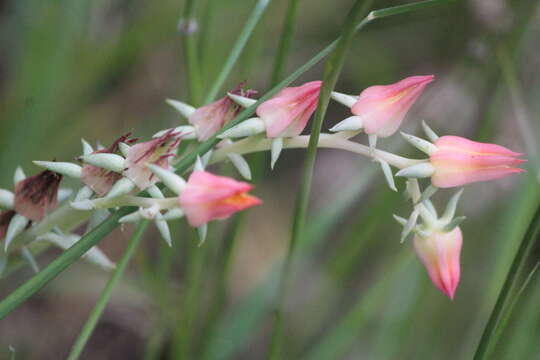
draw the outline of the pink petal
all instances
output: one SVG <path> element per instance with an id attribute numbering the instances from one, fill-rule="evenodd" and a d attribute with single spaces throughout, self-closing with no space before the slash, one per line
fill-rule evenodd
<path id="1" fill-rule="evenodd" d="M 91 165 L 85 164 L 82 169 L 82 174 L 81 181 L 99 195 L 102 196 L 106 195 L 112 187 L 121 177 L 121 175 L 117 173 L 101 168 Z"/>
<path id="2" fill-rule="evenodd" d="M 476 142 L 459 136 L 441 136 L 435 143 L 438 149 L 445 150 L 449 150 L 461 152 L 476 153 L 484 155 L 496 155 L 516 157 L 523 155 L 523 154 L 512 151 L 505 147 L 496 144 Z"/>
<path id="3" fill-rule="evenodd" d="M 430 160 L 435 170 L 432 176 L 432 182 L 435 186 L 442 187 L 453 187 L 475 182 L 491 180 L 522 172 L 525 170 L 514 167 L 526 161 L 518 158 L 519 154 L 499 145 L 475 142 L 464 138 L 453 136 L 445 136 L 438 139 L 435 144 L 438 150 L 430 156 Z"/>
<path id="4" fill-rule="evenodd" d="M 186 215 L 189 222 L 192 226 L 199 226 L 215 219 L 223 219 L 230 216 L 234 213 L 261 203 L 259 199 L 246 193 L 253 188 L 250 184 L 240 182 L 230 178 L 219 176 L 203 171 L 194 171 L 190 177 L 186 187 L 179 196 L 179 202 Z"/>
<path id="5" fill-rule="evenodd" d="M 197 109 L 189 118 L 188 121 L 195 127 L 197 135 L 198 141 L 204 141 L 208 139 L 223 127 L 228 122 L 233 119 L 239 108 L 239 106 L 233 103 L 227 95 L 221 99 L 212 103 Z"/>
<path id="6" fill-rule="evenodd" d="M 439 232 L 435 232 L 429 237 L 425 239 L 415 236 L 414 243 L 416 252 L 426 268 L 431 279 L 435 286 L 452 299 L 454 298 L 455 291 L 459 283 L 460 277 L 460 255 L 462 244 L 462 234 L 460 228 L 457 227 L 449 233 Z"/>
<path id="7" fill-rule="evenodd" d="M 298 87 L 292 87 L 284 89 L 273 98 L 261 104 L 257 109 L 257 114 L 265 123 L 268 138 L 281 137 L 289 137 L 299 135 L 305 128 L 309 119 L 315 110 L 317 105 L 320 91 L 321 81 L 313 81 Z"/>
<path id="8" fill-rule="evenodd" d="M 205 171 L 194 171 L 189 178 L 186 189 L 182 192 L 181 197 L 182 203 L 191 203 L 212 202 L 221 200 L 239 193 L 251 191 L 250 190 L 254 187 L 247 183 L 234 180 L 234 179 L 222 176 L 218 176 Z"/>
<path id="9" fill-rule="evenodd" d="M 360 95 L 358 100 L 351 108 L 352 114 L 362 117 L 365 133 L 383 137 L 387 137 L 395 133 L 400 126 L 406 114 L 410 108 L 416 101 L 423 91 L 426 85 L 435 79 L 433 75 L 426 76 L 413 76 L 402 80 L 394 84 L 381 86 L 372 86 L 364 90 Z"/>

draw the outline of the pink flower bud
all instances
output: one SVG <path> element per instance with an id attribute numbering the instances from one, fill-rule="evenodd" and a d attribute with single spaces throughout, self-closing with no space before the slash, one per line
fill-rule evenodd
<path id="1" fill-rule="evenodd" d="M 423 263 L 434 285 L 453 300 L 460 278 L 460 255 L 462 244 L 462 234 L 459 227 L 455 227 L 451 232 L 433 231 L 426 239 L 416 235 L 414 239 L 414 244 L 417 254 Z"/>
<path id="2" fill-rule="evenodd" d="M 224 97 L 214 102 L 197 109 L 188 119 L 189 123 L 194 126 L 198 141 L 204 141 L 208 139 L 222 128 L 225 124 L 234 119 L 241 109 L 240 105 L 233 102 L 228 96 L 224 96 Z M 244 91 L 241 84 L 230 93 L 250 98 L 255 92 L 251 90 Z"/>
<path id="3" fill-rule="evenodd" d="M 204 171 L 196 171 L 191 174 L 185 187 L 179 197 L 179 201 L 180 205 L 184 211 L 189 223 L 193 226 L 201 226 L 214 219 L 223 219 L 228 217 L 237 212 L 262 203 L 262 201 L 256 197 L 246 194 L 254 187 L 247 183 L 237 181 L 227 177 L 217 176 Z"/>
<path id="4" fill-rule="evenodd" d="M 5 210 L 7 211 L 0 212 L 0 240 L 4 238 L 7 232 L 8 227 L 11 221 L 11 220 L 16 213 L 15 211 L 11 210 Z"/>
<path id="5" fill-rule="evenodd" d="M 494 144 L 476 142 L 457 136 L 442 136 L 435 143 L 437 150 L 429 157 L 434 170 L 432 177 L 432 184 L 438 187 L 445 188 L 459 186 L 470 183 L 495 179 L 517 173 L 525 172 L 525 170 L 513 166 L 523 163 L 525 160 L 517 158 L 523 154 L 514 152 L 504 147 Z"/>
<path id="6" fill-rule="evenodd" d="M 57 200 L 58 190 L 62 175 L 46 170 L 38 174 L 27 178 L 16 183 L 15 188 L 15 211 L 20 214 L 33 221 L 40 221 L 45 215 L 48 208 L 57 206 Z"/>
<path id="7" fill-rule="evenodd" d="M 180 142 L 180 137 L 172 129 L 160 137 L 149 141 L 137 144 L 131 147 L 126 157 L 126 168 L 123 174 L 142 190 L 156 183 L 158 179 L 146 165 L 153 164 L 170 171 L 169 158 L 175 155 L 175 151 Z"/>
<path id="8" fill-rule="evenodd" d="M 289 87 L 282 90 L 270 100 L 266 101 L 259 106 L 256 111 L 257 115 L 264 121 L 268 138 L 285 137 L 290 137 L 299 135 L 305 128 L 309 119 L 317 107 L 322 81 L 313 81 L 297 87 Z"/>
<path id="9" fill-rule="evenodd" d="M 411 107 L 422 93 L 428 83 L 434 80 L 434 75 L 428 75 L 424 76 L 411 76 L 391 85 L 379 85 L 369 87 L 362 91 L 356 103 L 352 106 L 351 110 L 353 114 L 361 118 L 364 130 L 368 135 L 375 135 L 381 137 L 387 137 L 393 135 L 399 128 L 406 114 Z"/>
<path id="10" fill-rule="evenodd" d="M 109 170 L 92 165 L 85 164 L 82 169 L 81 181 L 99 195 L 102 196 L 106 195 L 115 183 L 121 178 L 120 174 Z M 120 143 L 122 142 L 130 144 L 138 140 L 136 139 L 130 139 L 131 133 L 126 134 L 121 136 L 112 143 L 109 147 L 95 151 L 91 154 L 106 153 L 110 153 L 114 154 L 118 152 Z"/>

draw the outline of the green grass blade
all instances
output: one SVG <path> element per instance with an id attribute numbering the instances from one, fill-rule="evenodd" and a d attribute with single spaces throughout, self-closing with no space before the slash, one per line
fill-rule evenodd
<path id="1" fill-rule="evenodd" d="M 206 325 L 205 334 L 202 335 L 205 358 L 209 356 L 210 346 L 213 336 L 216 332 L 216 326 L 218 321 L 222 315 L 225 307 L 227 296 L 227 282 L 229 278 L 229 274 L 230 264 L 237 238 L 239 236 L 246 217 L 242 213 L 235 218 L 225 234 L 223 253 L 220 259 L 217 276 L 218 280 L 216 286 L 214 297 L 214 303 L 209 312 L 208 320 Z M 295 22 L 297 17 L 298 0 L 290 0 L 286 15 L 285 25 L 282 32 L 274 66 L 271 85 L 275 85 L 283 76 L 285 61 L 289 53 L 291 40 Z M 252 174 L 254 183 L 262 177 L 267 158 L 265 153 L 257 153 L 251 161 Z"/>
<path id="2" fill-rule="evenodd" d="M 538 207 L 535 215 L 529 226 L 528 230 L 522 241 L 509 271 L 494 308 L 487 323 L 474 356 L 474 360 L 488 359 L 496 343 L 496 332 L 498 331 L 501 320 L 508 316 L 507 312 L 511 310 L 512 298 L 519 295 L 518 289 L 520 285 L 519 284 L 523 277 L 527 260 L 536 241 L 539 240 L 540 228 L 540 207 Z"/>
<path id="3" fill-rule="evenodd" d="M 76 261 L 92 247 L 96 245 L 103 238 L 118 226 L 118 219 L 132 211 L 132 208 L 125 208 L 110 216 L 101 224 L 82 238 L 75 244 L 63 253 L 46 267 L 19 287 L 0 302 L 0 320 L 5 317 L 32 295 L 52 280 L 70 265 Z"/>
<path id="4" fill-rule="evenodd" d="M 209 103 L 214 100 L 219 92 L 241 54 L 248 40 L 252 34 L 258 22 L 264 13 L 270 2 L 270 0 L 259 0 L 234 45 L 222 69 L 207 95 L 203 103 Z"/>
<path id="5" fill-rule="evenodd" d="M 270 350 L 270 359 L 279 359 L 283 358 L 284 325 L 283 308 L 288 287 L 292 264 L 297 244 L 304 230 L 309 202 L 312 179 L 315 163 L 320 132 L 330 98 L 330 94 L 333 90 L 345 60 L 345 56 L 350 45 L 360 16 L 368 10 L 371 5 L 371 1 L 365 1 L 357 0 L 348 14 L 341 36 L 335 49 L 325 65 L 322 85 L 318 104 L 314 119 L 306 156 L 299 194 L 296 204 L 295 216 L 293 221 L 292 234 L 287 254 L 280 278 L 279 290 Z"/>
<path id="6" fill-rule="evenodd" d="M 199 66 L 198 45 L 195 36 L 197 31 L 191 31 L 192 23 L 196 28 L 196 20 L 195 16 L 196 8 L 196 0 L 186 0 L 181 27 L 180 31 L 183 33 L 183 39 L 182 43 L 185 59 L 187 81 L 187 85 L 189 92 L 189 102 L 195 106 L 199 105 L 202 98 L 202 90 L 203 92 L 202 80 Z"/>
<path id="7" fill-rule="evenodd" d="M 271 77 L 271 85 L 276 85 L 283 76 L 286 66 L 286 62 L 291 46 L 294 29 L 298 14 L 299 0 L 289 0 L 287 11 L 282 33 L 281 35 L 277 53 L 275 59 Z"/>
<path id="8" fill-rule="evenodd" d="M 75 360 L 79 358 L 84 348 L 95 328 L 103 312 L 111 297 L 113 290 L 121 278 L 129 262 L 142 238 L 142 236 L 148 225 L 149 221 L 145 220 L 139 223 L 128 244 L 127 247 L 111 277 L 107 283 L 93 309 L 71 350 L 67 360 Z"/>
<path id="9" fill-rule="evenodd" d="M 446 2 L 452 2 L 456 0 L 426 0 L 428 1 L 423 1 L 407 4 L 391 7 L 373 11 L 369 14 L 368 19 L 376 19 L 402 14 L 413 11 L 427 8 L 432 6 L 439 5 Z"/>
<path id="10" fill-rule="evenodd" d="M 386 267 L 381 270 L 383 274 L 380 279 L 377 279 L 369 289 L 362 293 L 361 297 L 347 313 L 343 315 L 335 327 L 325 336 L 309 349 L 306 355 L 301 357 L 301 359 L 318 360 L 330 360 L 343 358 L 343 351 L 356 341 L 359 331 L 366 323 L 372 314 L 376 314 L 376 310 L 380 304 L 388 295 L 389 290 L 395 282 L 401 281 L 402 275 L 408 265 L 412 263 L 410 253 L 407 252 L 399 255 L 390 268 Z"/>

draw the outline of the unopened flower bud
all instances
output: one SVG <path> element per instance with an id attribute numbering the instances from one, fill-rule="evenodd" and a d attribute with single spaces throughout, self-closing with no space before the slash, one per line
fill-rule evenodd
<path id="1" fill-rule="evenodd" d="M 297 87 L 289 87 L 282 90 L 272 98 L 259 105 L 256 111 L 258 117 L 262 119 L 265 123 L 266 133 L 268 138 L 284 137 L 291 137 L 299 135 L 305 128 L 309 119 L 317 107 L 322 81 L 313 81 Z"/>
<path id="2" fill-rule="evenodd" d="M 406 78 L 394 84 L 372 86 L 367 88 L 361 92 L 358 98 L 351 106 L 351 112 L 362 119 L 362 127 L 366 134 L 381 137 L 387 137 L 393 135 L 399 128 L 405 116 L 408 111 L 425 89 L 426 85 L 435 79 L 433 75 L 426 76 L 414 76 Z M 352 102 L 352 97 L 346 98 L 344 94 L 334 94 L 333 98 L 348 105 Z"/>
<path id="3" fill-rule="evenodd" d="M 427 237 L 415 236 L 414 243 L 417 254 L 425 266 L 429 276 L 434 284 L 444 293 L 453 300 L 460 278 L 460 255 L 462 244 L 462 234 L 459 227 L 455 227 L 452 231 L 448 232 L 440 231 L 433 231 Z"/>
<path id="4" fill-rule="evenodd" d="M 240 182 L 230 178 L 219 176 L 203 171 L 195 171 L 191 175 L 185 188 L 179 196 L 179 203 L 183 210 L 190 224 L 197 227 L 205 224 L 214 219 L 223 219 L 228 217 L 237 212 L 253 206 L 261 204 L 261 200 L 247 193 L 253 188 L 250 184 Z"/>
<path id="5" fill-rule="evenodd" d="M 430 162 L 434 169 L 433 173 L 431 177 L 433 185 L 443 188 L 459 186 L 475 182 L 491 180 L 500 178 L 514 174 L 526 171 L 515 166 L 526 161 L 518 158 L 522 154 L 514 152 L 502 146 L 493 144 L 476 142 L 457 136 L 442 136 L 434 144 L 437 150 L 430 155 Z"/>

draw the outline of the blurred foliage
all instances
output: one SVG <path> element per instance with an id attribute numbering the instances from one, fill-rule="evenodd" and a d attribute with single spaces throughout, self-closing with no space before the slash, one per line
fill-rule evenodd
<path id="1" fill-rule="evenodd" d="M 336 88 L 353 94 L 370 85 L 391 82 L 409 75 L 435 73 L 438 79 L 408 116 L 407 130 L 414 128 L 418 119 L 426 119 L 438 133 L 457 134 L 499 143 L 527 154 L 530 165 L 528 175 L 468 187 L 460 209 L 467 217 L 462 262 L 462 282 L 452 303 L 431 285 L 409 242 L 399 244 L 400 227 L 391 218 L 392 213 L 405 214 L 410 210 L 403 198 L 387 189 L 373 163 L 336 150 L 319 151 L 308 227 L 295 268 L 294 288 L 287 305 L 287 359 L 468 359 L 472 356 L 517 247 L 540 200 L 537 161 L 540 91 L 539 62 L 540 19 L 538 1 L 466 0 L 375 22 L 357 35 Z M 107 142 L 128 130 L 143 137 L 181 120 L 163 99 L 187 97 L 186 74 L 178 25 L 184 2 L 180 0 L 145 1 L 141 0 L 13 0 L 0 3 L 0 42 L 4 50 L 0 56 L 0 186 L 9 188 L 15 166 L 22 165 L 29 174 L 37 170 L 30 160 L 71 160 L 80 153 L 80 136 L 91 142 Z M 295 149 L 283 155 L 276 169 L 259 180 L 256 189 L 266 204 L 248 213 L 233 251 L 224 314 L 210 319 L 222 254 L 226 251 L 229 222 L 214 224 L 202 251 L 182 223 L 174 229 L 174 248 L 167 248 L 152 229 L 146 236 L 133 267 L 114 296 L 81 358 L 86 359 L 173 359 L 186 331 L 191 331 L 191 359 L 265 359 L 271 330 L 270 306 L 288 238 L 293 204 L 303 152 Z M 9 358 L 9 344 L 16 348 L 16 359 L 64 359 L 109 275 L 81 263 L 65 273 L 0 324 L 0 359 Z M 255 2 L 251 0 L 198 0 L 197 8 L 203 91 L 209 89 Z M 224 87 L 229 88 L 242 81 L 263 94 L 270 84 L 271 71 L 288 1 L 273 0 Z M 305 0 L 301 3 L 286 73 L 296 68 L 335 38 L 353 1 Z M 536 273 L 523 296 L 497 350 L 496 359 L 537 359 L 540 336 L 540 281 Z M 520 87 L 518 103 L 510 96 L 508 79 L 504 80 L 497 52 L 507 51 L 514 85 Z M 117 231 L 101 244 L 107 253 L 117 260 L 125 247 L 127 236 Z M 26 268 L 0 281 L 2 297 L 31 275 Z M 322 131 L 348 115 L 343 107 L 332 103 Z M 196 252 L 202 253 L 196 274 L 187 270 L 186 265 Z M 321 78 L 320 65 L 303 76 L 302 81 Z M 195 302 L 188 320 L 182 311 L 185 301 Z M 59 254 L 50 249 L 39 261 L 43 265 Z M 377 8 L 405 3 L 387 0 L 375 2 Z M 380 146 L 411 150 L 386 139 Z M 436 195 L 436 202 L 442 204 L 450 191 Z M 196 299 L 184 300 L 185 293 L 195 291 Z M 536 144 L 525 143 L 527 132 Z M 540 258 L 536 248 L 531 264 Z M 517 123 L 517 115 L 525 117 L 525 123 Z"/>

